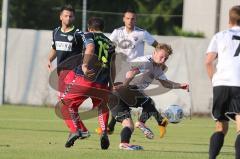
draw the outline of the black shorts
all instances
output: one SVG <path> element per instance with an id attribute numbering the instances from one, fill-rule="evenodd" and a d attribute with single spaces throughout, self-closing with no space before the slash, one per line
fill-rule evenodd
<path id="1" fill-rule="evenodd" d="M 235 115 L 240 113 L 240 87 L 226 86 L 215 86 L 217 87 L 213 87 L 213 104 L 212 113 L 214 120 L 221 121 L 229 121 L 229 119 L 235 120 Z"/>
<path id="2" fill-rule="evenodd" d="M 137 108 L 138 107 L 142 107 L 142 105 L 150 99 L 152 99 L 151 98 L 147 96 L 140 91 L 138 91 L 134 86 L 134 92 L 130 92 L 132 93 L 136 93 L 136 95 L 135 97 L 131 96 L 134 94 L 128 95 L 130 94 L 126 95 L 127 93 L 127 92 L 121 92 L 121 94 L 117 93 L 114 93 L 115 96 L 111 96 L 109 99 L 109 107 L 113 117 L 119 122 L 122 122 L 124 119 L 131 118 L 131 107 Z M 130 99 L 125 98 L 122 96 L 120 95 L 123 93 L 125 95 L 130 97 Z M 131 89 L 133 88 L 132 86 Z M 119 98 L 116 98 L 117 97 Z"/>

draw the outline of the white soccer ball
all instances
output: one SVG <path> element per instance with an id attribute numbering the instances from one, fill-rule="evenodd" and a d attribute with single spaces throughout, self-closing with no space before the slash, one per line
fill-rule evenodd
<path id="1" fill-rule="evenodd" d="M 166 110 L 165 112 L 164 112 L 170 123 L 179 123 L 183 117 L 184 116 L 183 112 L 183 108 L 182 110 L 181 106 L 177 105 L 170 105 Z"/>

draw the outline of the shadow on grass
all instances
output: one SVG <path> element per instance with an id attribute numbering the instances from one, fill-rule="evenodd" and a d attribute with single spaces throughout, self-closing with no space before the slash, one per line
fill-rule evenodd
<path id="1" fill-rule="evenodd" d="M 201 146 L 209 146 L 209 144 L 207 143 L 199 143 L 185 142 L 170 142 L 164 141 L 166 142 L 162 142 L 158 141 L 162 144 L 171 145 L 186 145 Z M 146 139 L 141 140 L 143 141 L 135 140 L 133 140 L 133 142 L 142 143 L 144 144 Z M 232 145 L 224 145 L 224 147 L 234 148 L 234 146 Z"/>
<path id="2" fill-rule="evenodd" d="M 176 151 L 178 150 L 174 151 L 164 150 L 163 151 L 159 150 L 144 150 L 142 151 L 152 152 L 156 152 L 171 153 L 176 153 L 191 154 L 207 154 L 208 156 L 208 152 L 206 151 Z M 232 152 L 220 152 L 221 155 L 232 156 L 234 156 L 234 153 Z"/>
<path id="3" fill-rule="evenodd" d="M 10 147 L 10 145 L 6 144 L 0 144 L 0 147 Z"/>
<path id="4" fill-rule="evenodd" d="M 0 127 L 0 131 L 1 129 L 6 130 L 13 130 L 26 131 L 41 132 L 62 132 L 60 133 L 64 132 L 65 133 L 69 131 L 59 130 L 54 130 L 40 129 L 36 129 L 22 128 L 12 128 Z"/>

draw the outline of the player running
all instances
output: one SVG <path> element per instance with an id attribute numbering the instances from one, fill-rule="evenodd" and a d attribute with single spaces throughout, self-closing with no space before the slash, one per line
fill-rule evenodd
<path id="1" fill-rule="evenodd" d="M 209 154 L 209 159 L 216 159 L 224 143 L 224 138 L 228 131 L 229 119 L 235 120 L 237 136 L 235 142 L 235 153 L 236 159 L 240 159 L 240 55 L 239 57 L 240 51 L 240 5 L 232 7 L 229 11 L 229 29 L 216 33 L 213 37 L 208 47 L 206 55 L 205 63 L 207 71 L 209 77 L 212 82 L 213 88 L 213 100 L 212 115 L 215 121 L 216 128 L 210 139 Z"/>
<path id="2" fill-rule="evenodd" d="M 110 76 L 111 75 L 115 74 L 114 67 L 114 47 L 112 43 L 102 32 L 104 27 L 104 23 L 102 19 L 93 17 L 88 20 L 88 31 L 90 31 L 83 36 L 84 44 L 86 47 L 85 51 L 82 65 L 80 65 L 66 76 L 65 81 L 67 84 L 65 90 L 61 95 L 61 102 L 63 103 L 62 110 L 63 115 L 66 123 L 70 130 L 70 134 L 68 139 L 64 147 L 71 147 L 77 139 L 81 137 L 81 130 L 78 123 L 82 121 L 77 114 L 78 114 L 78 109 L 85 100 L 90 97 L 92 99 L 93 107 L 94 108 L 98 107 L 99 112 L 98 117 L 99 123 L 102 130 L 103 130 L 101 135 L 100 142 L 102 149 L 106 149 L 110 146 L 109 140 L 107 134 L 107 126 L 109 111 L 107 105 L 109 92 L 109 87 L 111 87 Z"/>
<path id="3" fill-rule="evenodd" d="M 117 121 L 122 123 L 123 128 L 121 132 L 121 142 L 119 146 L 120 149 L 129 150 L 139 150 L 143 148 L 141 146 L 135 145 L 130 144 L 131 135 L 134 129 L 134 125 L 131 116 L 130 111 L 130 107 L 143 107 L 142 113 L 137 123 L 136 122 L 136 127 L 140 128 L 145 135 L 149 138 L 153 138 L 153 134 L 150 129 L 146 127 L 145 123 L 152 115 L 156 120 L 160 130 L 160 138 L 165 134 L 167 121 L 157 110 L 153 101 L 150 97 L 144 94 L 143 90 L 151 84 L 153 80 L 158 80 L 164 87 L 174 89 L 189 89 L 189 85 L 185 83 L 181 83 L 183 84 L 173 82 L 167 79 L 164 73 L 166 67 L 165 63 L 170 55 L 172 54 L 172 49 L 169 45 L 165 44 L 158 44 L 155 50 L 152 55 L 144 56 L 137 58 L 134 61 L 133 59 L 134 65 L 131 70 L 126 73 L 126 78 L 123 84 L 118 85 L 114 87 L 115 93 L 119 95 L 120 99 L 119 104 L 114 97 L 110 100 L 109 105 L 111 109 L 112 114 Z M 136 75 L 140 74 L 142 72 L 142 76 L 141 80 L 136 81 L 130 85 L 129 85 Z"/>
<path id="4" fill-rule="evenodd" d="M 70 5 L 66 5 L 61 8 L 60 13 L 61 26 L 58 27 L 53 30 L 52 35 L 52 47 L 48 56 L 48 64 L 47 66 L 50 72 L 52 69 L 52 61 L 57 58 L 57 67 L 58 77 L 61 81 L 61 78 L 65 78 L 65 74 L 71 70 L 76 66 L 76 63 L 71 63 L 69 66 L 69 62 L 65 62 L 67 61 L 66 60 L 74 56 L 78 56 L 82 54 L 83 45 L 83 41 L 82 38 L 83 32 L 76 28 L 73 24 L 73 23 L 75 19 L 75 9 Z M 81 127 L 82 137 L 80 138 L 85 138 L 90 136 L 89 132 L 83 123 L 80 120 L 79 125 L 80 129 Z M 58 87 L 58 91 L 62 93 L 61 87 L 64 87 L 59 84 Z M 64 62 L 68 64 L 68 69 L 62 66 L 67 64 L 63 64 Z"/>

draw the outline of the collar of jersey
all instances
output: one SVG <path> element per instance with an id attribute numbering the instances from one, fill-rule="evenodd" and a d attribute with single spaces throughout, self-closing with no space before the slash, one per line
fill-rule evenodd
<path id="1" fill-rule="evenodd" d="M 68 31 L 64 32 L 61 27 L 61 32 L 65 33 L 72 32 L 70 31 L 74 30 L 75 26 L 72 26 Z"/>
<path id="2" fill-rule="evenodd" d="M 134 25 L 134 29 L 130 32 L 129 33 L 126 31 L 126 27 L 124 27 L 124 31 L 128 34 L 133 33 L 131 32 L 135 31 L 135 27 L 136 28 Z"/>

